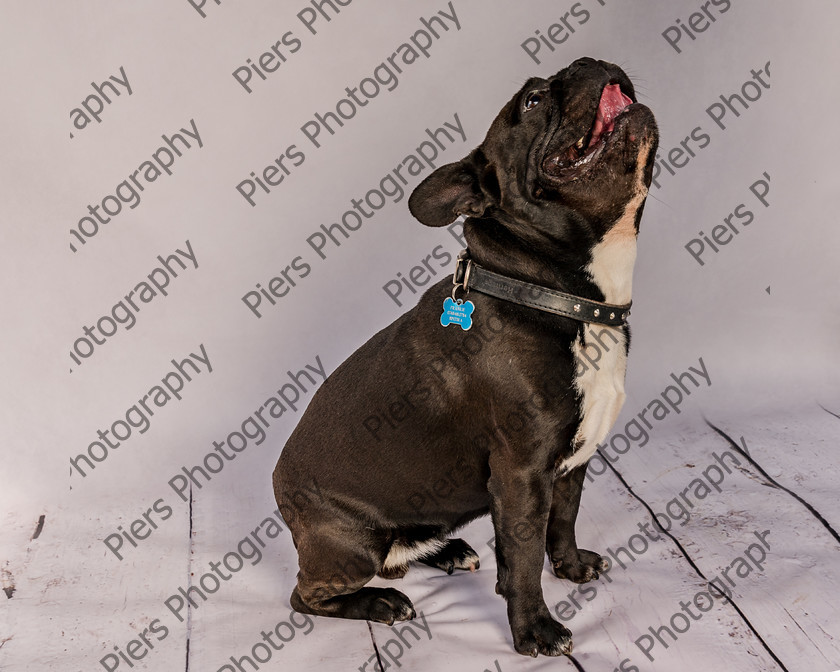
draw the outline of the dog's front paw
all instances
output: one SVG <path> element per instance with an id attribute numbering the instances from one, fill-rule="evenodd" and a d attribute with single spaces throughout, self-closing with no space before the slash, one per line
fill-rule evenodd
<path id="1" fill-rule="evenodd" d="M 515 649 L 518 653 L 535 657 L 539 654 L 550 656 L 566 655 L 572 653 L 572 633 L 566 628 L 548 615 L 528 617 L 528 622 L 519 627 L 512 627 L 512 631 Z"/>
<path id="2" fill-rule="evenodd" d="M 575 555 L 565 557 L 561 559 L 551 558 L 554 573 L 557 577 L 570 580 L 577 583 L 584 583 L 599 578 L 600 572 L 605 571 L 609 568 L 609 561 L 605 558 L 596 553 L 583 549 L 578 549 Z"/>

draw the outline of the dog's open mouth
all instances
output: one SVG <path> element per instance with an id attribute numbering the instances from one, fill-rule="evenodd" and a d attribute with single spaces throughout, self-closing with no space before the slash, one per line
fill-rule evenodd
<path id="1" fill-rule="evenodd" d="M 621 91 L 619 84 L 608 84 L 602 91 L 594 122 L 588 131 L 575 143 L 566 149 L 548 155 L 543 162 L 543 169 L 550 177 L 565 178 L 573 176 L 581 169 L 594 161 L 600 154 L 614 129 L 616 120 L 633 101 Z"/>

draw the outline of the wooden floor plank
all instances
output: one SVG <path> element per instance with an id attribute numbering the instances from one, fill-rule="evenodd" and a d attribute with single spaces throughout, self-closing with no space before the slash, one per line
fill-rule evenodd
<path id="1" fill-rule="evenodd" d="M 801 504 L 781 489 L 771 487 L 715 433 L 700 427 L 684 428 L 653 453 L 639 451 L 617 465 L 633 488 L 655 511 L 690 516 L 684 526 L 678 523 L 673 532 L 707 577 L 729 577 L 734 600 L 788 669 L 834 669 L 840 660 L 840 642 L 833 633 L 840 632 L 840 620 L 834 598 L 840 591 L 840 545 Z M 730 465 L 718 492 L 710 486 L 709 478 L 718 481 L 721 464 Z M 811 463 L 819 463 L 827 457 L 817 445 L 810 454 Z M 757 536 L 765 535 L 766 547 L 762 547 Z M 785 449 L 777 438 L 777 450 Z M 750 562 L 749 551 L 758 563 Z"/>
<path id="2" fill-rule="evenodd" d="M 572 660 L 522 657 L 513 651 L 504 601 L 496 595 L 492 525 L 485 517 L 461 532 L 482 560 L 479 572 L 448 574 L 416 565 L 403 580 L 372 582 L 404 591 L 415 603 L 417 621 L 394 626 L 292 615 L 288 600 L 297 570 L 296 553 L 284 524 L 269 537 L 266 522 L 275 510 L 262 465 L 251 465 L 212 490 L 194 492 L 193 506 L 176 507 L 171 519 L 135 550 L 126 546 L 125 560 L 118 562 L 101 542 L 119 524 L 125 529 L 148 502 L 132 496 L 117 504 L 80 498 L 73 506 L 48 508 L 40 536 L 33 541 L 35 518 L 7 514 L 3 530 L 5 582 L 14 582 L 13 597 L 5 599 L 0 654 L 3 670 L 56 669 L 105 669 L 99 659 L 122 652 L 156 619 L 168 632 L 132 669 L 123 661 L 119 670 L 185 669 L 188 638 L 190 670 L 227 670 L 232 655 L 250 670 L 245 656 L 267 658 L 258 669 L 306 669 L 379 671 L 379 660 L 385 670 L 577 670 Z M 584 587 L 553 577 L 547 565 L 542 575 L 546 604 L 574 632 L 574 659 L 584 671 L 661 672 L 813 670 L 831 672 L 840 668 L 840 621 L 835 599 L 840 585 L 840 545 L 808 510 L 786 492 L 774 487 L 698 417 L 693 422 L 659 427 L 646 446 L 631 449 L 614 464 L 627 483 L 666 524 L 705 577 L 724 581 L 745 618 L 723 599 L 714 598 L 699 618 L 675 616 L 708 588 L 674 542 L 650 527 L 651 514 L 607 467 L 595 464 L 585 490 L 577 530 L 579 544 L 612 558 L 612 570 Z M 720 427 L 738 442 L 743 435 L 751 454 L 772 476 L 812 503 L 829 522 L 838 521 L 834 434 L 840 421 L 820 409 L 791 420 L 720 418 Z M 206 601 L 191 592 L 198 604 L 183 622 L 166 606 L 167 600 L 201 581 L 226 554 L 234 550 L 257 529 L 262 540 L 261 557 L 218 583 L 205 577 Z M 268 655 L 263 632 L 281 631 L 288 641 Z M 662 627 L 686 629 L 672 640 Z M 768 531 L 762 560 L 758 537 Z M 760 568 L 744 555 L 751 548 Z M 759 636 L 785 666 L 777 664 Z"/>

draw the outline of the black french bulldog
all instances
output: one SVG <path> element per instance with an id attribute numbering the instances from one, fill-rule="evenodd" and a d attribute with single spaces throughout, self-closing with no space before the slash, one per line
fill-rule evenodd
<path id="1" fill-rule="evenodd" d="M 299 554 L 298 582 L 290 597 L 293 608 L 303 613 L 392 623 L 415 617 L 411 600 L 394 588 L 364 587 L 375 575 L 400 578 L 413 560 L 446 570 L 479 568 L 479 557 L 465 542 L 448 535 L 475 518 L 491 513 L 496 538 L 497 592 L 506 599 L 515 650 L 526 655 L 570 653 L 572 633 L 552 618 L 543 598 L 541 575 L 546 551 L 556 576 L 582 583 L 598 577 L 608 564 L 599 554 L 576 547 L 575 524 L 587 462 L 612 425 L 624 401 L 624 380 L 629 331 L 624 320 L 629 306 L 637 235 L 659 135 L 651 110 L 635 101 L 634 87 L 619 66 L 584 57 L 548 79 L 531 78 L 495 118 L 483 143 L 462 160 L 439 168 L 416 188 L 409 201 L 410 212 L 425 225 L 443 227 L 462 215 L 469 253 L 458 260 L 455 291 L 448 278 L 429 288 L 416 307 L 371 338 L 325 380 L 283 450 L 272 477 L 276 496 Z M 452 295 L 462 312 L 469 301 L 474 310 L 461 325 L 441 326 L 441 306 Z M 580 354 L 597 347 L 598 365 L 586 366 Z"/>

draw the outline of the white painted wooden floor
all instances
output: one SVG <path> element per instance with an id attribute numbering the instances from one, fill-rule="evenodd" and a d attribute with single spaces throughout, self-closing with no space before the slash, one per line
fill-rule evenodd
<path id="1" fill-rule="evenodd" d="M 297 570 L 289 532 L 264 522 L 273 512 L 270 489 L 229 474 L 226 498 L 193 499 L 192 513 L 179 511 L 148 540 L 143 552 L 116 565 L 103 545 L 99 517 L 65 506 L 45 510 L 42 528 L 35 539 L 37 520 L 12 511 L 4 514 L 0 667 L 9 672 L 40 670 L 322 670 L 326 671 L 425 670 L 555 670 L 679 672 L 748 671 L 828 672 L 840 669 L 840 512 L 837 457 L 840 417 L 817 406 L 794 417 L 709 418 L 719 433 L 699 419 L 684 425 L 655 427 L 646 446 L 633 448 L 587 484 L 577 527 L 580 545 L 614 557 L 612 570 L 598 581 L 583 587 L 555 579 L 546 566 L 542 584 L 549 608 L 575 633 L 573 659 L 526 658 L 513 652 L 502 599 L 494 594 L 495 569 L 488 518 L 468 526 L 462 536 L 481 554 L 480 571 L 449 576 L 425 566 L 414 566 L 404 580 L 376 583 L 395 586 L 413 598 L 419 619 L 396 627 L 302 616 L 291 612 L 287 599 Z M 259 526 L 265 548 L 228 579 L 200 579 L 232 549 L 251 556 L 251 547 L 238 544 Z M 192 583 L 214 591 L 192 609 L 171 610 L 190 575 Z M 649 524 L 653 512 L 670 533 Z M 274 454 L 261 456 L 268 474 Z M 120 511 L 115 503 L 107 514 L 110 522 Z M 710 591 L 710 581 L 731 597 Z"/>

